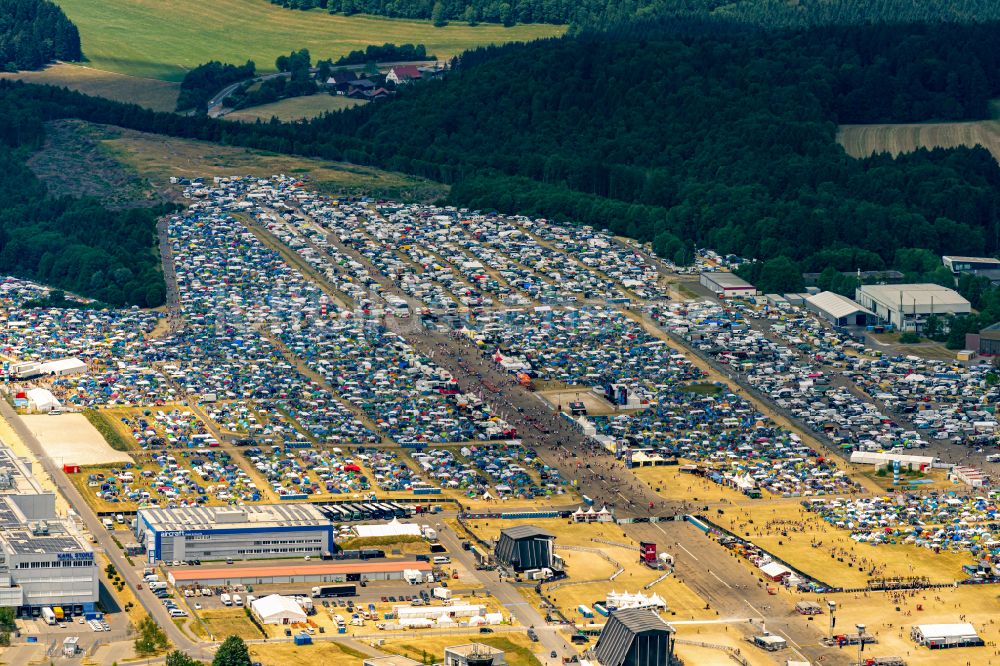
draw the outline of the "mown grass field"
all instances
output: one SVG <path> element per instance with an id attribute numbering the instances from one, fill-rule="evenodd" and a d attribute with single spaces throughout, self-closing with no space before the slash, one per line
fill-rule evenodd
<path id="1" fill-rule="evenodd" d="M 327 94 L 318 94 L 314 95 L 292 98 L 236 111 L 226 114 L 225 119 L 231 121 L 254 122 L 258 120 L 269 121 L 273 116 L 282 121 L 292 121 L 316 117 L 328 112 L 336 111 L 364 104 L 364 100 L 351 99 L 345 96 L 335 96 Z"/>
<path id="2" fill-rule="evenodd" d="M 174 111 L 179 90 L 179 84 L 175 82 L 131 76 L 80 65 L 65 63 L 55 63 L 40 71 L 0 72 L 0 78 L 20 79 L 28 83 L 51 85 L 69 88 L 85 94 L 103 97 L 117 101 L 138 104 L 156 111 Z"/>
<path id="3" fill-rule="evenodd" d="M 530 25 L 507 28 L 497 25 L 471 26 L 456 24 L 436 29 L 427 21 L 405 21 L 363 16 L 335 16 L 320 12 L 291 11 L 262 0 L 216 0 L 212 3 L 193 0 L 172 0 L 168 2 L 153 0 L 60 0 L 59 4 L 79 29 L 84 53 L 91 67 L 123 74 L 173 81 L 181 80 L 186 70 L 210 60 L 238 63 L 253 59 L 260 70 L 273 71 L 275 57 L 295 49 L 308 48 L 314 58 L 337 57 L 370 44 L 395 43 L 424 43 L 428 51 L 440 57 L 448 57 L 478 45 L 528 40 L 560 34 L 564 27 L 545 25 Z"/>

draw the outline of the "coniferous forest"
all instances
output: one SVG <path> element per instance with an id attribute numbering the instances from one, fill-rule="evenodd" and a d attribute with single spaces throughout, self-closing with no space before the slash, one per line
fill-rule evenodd
<path id="1" fill-rule="evenodd" d="M 651 21 L 551 40 L 486 48 L 464 54 L 444 81 L 406 87 L 394 100 L 328 115 L 310 122 L 241 124 L 154 112 L 53 88 L 0 83 L 0 108 L 14 104 L 26 109 L 23 129 L 15 122 L 0 129 L 9 146 L 31 146 L 38 120 L 72 117 L 146 131 L 383 167 L 451 183 L 451 203 L 597 225 L 649 242 L 667 258 L 685 258 L 696 245 L 775 262 L 775 272 L 892 268 L 901 250 L 920 247 L 935 253 L 975 255 L 1000 251 L 1000 167 L 983 148 L 921 151 L 895 159 L 883 155 L 856 161 L 834 141 L 838 123 L 976 119 L 988 117 L 988 100 L 1000 94 L 1000 23 L 832 26 L 767 33 L 719 22 Z M 17 253 L 19 274 L 48 275 L 53 268 L 38 253 Z M 10 270 L 15 254 L 4 251 L 12 236 L 0 237 L 0 271 Z M 132 250 L 120 261 L 141 263 L 148 256 Z M 125 281 L 123 298 L 132 299 L 140 293 Z M 133 276 L 146 275 L 144 265 L 129 266 Z M 45 198 L 45 224 L 54 223 Z M 110 225 L 122 214 L 106 214 Z"/>
<path id="2" fill-rule="evenodd" d="M 518 23 L 570 24 L 577 27 L 601 27 L 652 18 L 701 19 L 707 18 L 727 20 L 746 25 L 777 28 L 876 23 L 927 22 L 960 22 L 1000 20 L 1000 4 L 989 0 L 803 0 L 794 3 L 783 0 L 389 0 L 270 0 L 289 9 L 308 10 L 319 9 L 348 15 L 360 13 L 400 18 L 433 20 L 437 24 L 448 21 L 468 23 L 487 22 L 511 25 Z"/>
<path id="3" fill-rule="evenodd" d="M 57 5 L 47 0 L 0 0 L 0 71 L 12 71 L 37 69 L 54 60 L 76 61 L 82 59 L 80 38 L 76 27 Z"/>

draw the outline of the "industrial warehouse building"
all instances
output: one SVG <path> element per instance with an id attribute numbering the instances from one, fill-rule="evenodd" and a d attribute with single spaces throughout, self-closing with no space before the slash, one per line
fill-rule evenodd
<path id="1" fill-rule="evenodd" d="M 539 528 L 528 525 L 523 525 L 502 530 L 494 551 L 497 560 L 517 571 L 532 569 L 551 568 L 553 564 L 553 547 L 554 535 Z"/>
<path id="2" fill-rule="evenodd" d="M 997 323 L 980 330 L 978 336 L 966 336 L 973 337 L 976 344 L 970 346 L 967 341 L 966 348 L 976 349 L 980 354 L 987 355 L 1000 355 L 1000 323 Z"/>
<path id="3" fill-rule="evenodd" d="M 22 615 L 40 612 L 41 607 L 60 606 L 68 613 L 92 612 L 98 599 L 100 574 L 92 548 L 81 536 L 72 522 L 58 517 L 55 510 L 55 495 L 44 490 L 32 474 L 30 468 L 6 448 L 0 448 L 0 606 L 18 608 Z"/>
<path id="4" fill-rule="evenodd" d="M 427 562 L 388 560 L 382 559 L 343 563 L 281 564 L 254 566 L 241 566 L 177 568 L 169 570 L 167 576 L 169 583 L 178 586 L 197 583 L 201 585 L 258 585 L 304 583 L 331 583 L 394 580 L 403 580 L 405 571 L 419 571 L 425 576 L 433 570 Z"/>
<path id="5" fill-rule="evenodd" d="M 984 642 L 978 635 L 972 625 L 968 623 L 958 623 L 954 624 L 930 624 L 914 625 L 911 629 L 910 638 L 922 646 L 936 649 L 983 646 Z"/>
<path id="6" fill-rule="evenodd" d="M 936 315 L 942 318 L 952 315 L 963 315 L 971 312 L 971 303 L 952 289 L 934 284 L 899 284 L 897 285 L 862 285 L 856 290 L 855 299 L 861 306 L 873 312 L 882 323 L 890 324 L 899 330 L 921 333 L 929 315 Z"/>
<path id="7" fill-rule="evenodd" d="M 723 272 L 702 272 L 700 276 L 700 284 L 709 289 L 722 298 L 739 298 L 757 295 L 757 289 L 752 285 L 733 273 Z"/>
<path id="8" fill-rule="evenodd" d="M 877 323 L 877 317 L 873 312 L 861 306 L 853 300 L 834 292 L 824 291 L 805 299 L 806 308 L 836 326 L 849 327 L 866 327 Z"/>
<path id="9" fill-rule="evenodd" d="M 334 527 L 330 520 L 312 504 L 288 504 L 284 505 L 252 505 L 240 507 L 212 507 L 144 508 L 139 510 L 136 525 L 137 541 L 144 545 L 149 562 L 197 559 L 209 561 L 229 559 L 238 560 L 332 555 L 334 551 Z"/>
<path id="10" fill-rule="evenodd" d="M 604 666 L 670 666 L 673 662 L 673 640 L 674 628 L 666 623 L 653 610 L 633 608 L 613 611 L 603 629 L 594 650 L 598 663 Z"/>
<path id="11" fill-rule="evenodd" d="M 966 272 L 975 272 L 985 270 L 996 270 L 1000 269 L 1000 259 L 989 257 L 976 257 L 954 256 L 946 255 L 942 257 L 942 264 L 955 274 Z"/>

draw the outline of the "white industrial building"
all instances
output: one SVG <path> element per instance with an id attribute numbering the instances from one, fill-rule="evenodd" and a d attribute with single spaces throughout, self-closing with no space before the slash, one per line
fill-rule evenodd
<path id="1" fill-rule="evenodd" d="M 859 305 L 875 313 L 880 321 L 891 325 L 900 331 L 921 332 L 929 316 L 934 315 L 944 318 L 950 315 L 962 315 L 971 313 L 971 303 L 952 289 L 934 284 L 897 284 L 895 285 L 862 285 L 856 290 L 855 299 Z"/>
<path id="2" fill-rule="evenodd" d="M 6 448 L 0 448 L 0 606 L 16 608 L 23 614 L 38 613 L 43 606 L 61 606 L 67 614 L 92 611 L 98 599 L 100 573 L 92 549 L 70 521 L 56 516 L 54 493 L 44 490 L 31 473 L 31 467 Z"/>
<path id="3" fill-rule="evenodd" d="M 35 388 L 27 390 L 26 395 L 28 406 L 28 410 L 37 413 L 47 413 L 61 407 L 60 403 L 48 389 L 40 388 Z"/>
<path id="4" fill-rule="evenodd" d="M 835 325 L 847 327 L 863 327 L 876 324 L 876 316 L 872 311 L 865 308 L 849 298 L 830 291 L 824 291 L 805 299 L 806 308 Z"/>
<path id="5" fill-rule="evenodd" d="M 394 518 L 393 520 L 384 524 L 366 524 L 354 526 L 353 530 L 359 538 L 371 538 L 405 536 L 423 536 L 419 525 L 410 523 L 403 523 Z"/>
<path id="6" fill-rule="evenodd" d="M 85 373 L 87 369 L 86 363 L 78 358 L 72 357 L 40 363 L 39 373 L 56 376 L 64 376 Z"/>
<path id="7" fill-rule="evenodd" d="M 305 623 L 307 619 L 307 614 L 299 604 L 293 598 L 275 594 L 256 599 L 251 604 L 251 611 L 262 624 L 284 624 Z"/>
<path id="8" fill-rule="evenodd" d="M 938 459 L 932 456 L 924 456 L 898 453 L 880 452 L 852 451 L 850 458 L 851 464 L 859 464 L 881 466 L 892 465 L 898 462 L 901 468 L 914 471 L 921 471 L 931 468 Z"/>
<path id="9" fill-rule="evenodd" d="M 741 298 L 757 295 L 757 289 L 751 284 L 734 274 L 727 272 L 702 272 L 700 276 L 700 284 L 709 289 L 722 298 Z"/>
<path id="10" fill-rule="evenodd" d="M 230 559 L 239 560 L 332 555 L 334 551 L 334 527 L 330 520 L 312 504 L 280 504 L 215 507 L 206 506 L 165 508 L 143 508 L 139 510 L 136 525 L 137 541 L 144 545 L 149 562 L 197 559 L 208 561 Z"/>
<path id="11" fill-rule="evenodd" d="M 920 645 L 934 649 L 961 647 L 981 646 L 985 644 L 970 623 L 955 623 L 953 624 L 922 624 L 913 626 L 910 633 L 911 639 Z"/>

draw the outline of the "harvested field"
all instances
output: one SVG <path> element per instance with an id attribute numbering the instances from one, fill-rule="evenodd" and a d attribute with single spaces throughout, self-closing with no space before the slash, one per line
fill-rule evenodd
<path id="1" fill-rule="evenodd" d="M 254 122 L 258 120 L 267 121 L 274 117 L 282 121 L 291 121 L 314 118 L 328 112 L 338 111 L 367 103 L 363 100 L 352 99 L 345 96 L 324 94 L 317 94 L 309 96 L 291 98 L 272 103 L 240 110 L 225 114 L 224 119 L 232 121 Z"/>
<path id="2" fill-rule="evenodd" d="M 888 152 L 893 155 L 913 151 L 919 148 L 951 148 L 961 146 L 973 147 L 979 144 L 988 150 L 1000 161 L 1000 120 L 944 123 L 909 124 L 847 125 L 839 127 L 837 140 L 849 155 L 859 158 L 867 157 L 874 153 Z"/>
<path id="3" fill-rule="evenodd" d="M 20 79 L 26 82 L 64 87 L 89 95 L 103 97 L 117 101 L 137 104 L 158 111 L 174 111 L 179 90 L 178 83 L 117 73 L 80 65 L 65 63 L 55 63 L 40 71 L 28 71 L 12 73 L 0 72 L 0 78 Z"/>
<path id="4" fill-rule="evenodd" d="M 132 458 L 126 453 L 114 450 L 82 414 L 64 414 L 59 416 L 39 415 L 21 416 L 23 421 L 45 449 L 47 455 L 59 464 L 67 463 L 76 464 L 106 464 L 120 462 L 131 462 Z"/>

